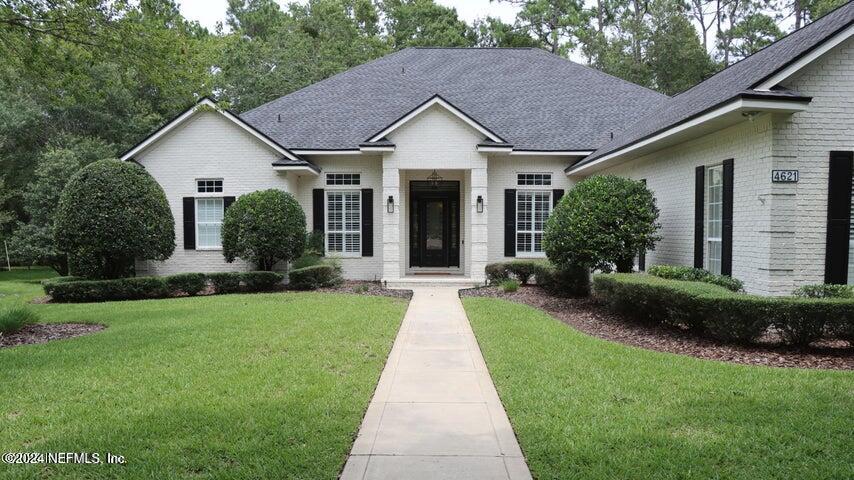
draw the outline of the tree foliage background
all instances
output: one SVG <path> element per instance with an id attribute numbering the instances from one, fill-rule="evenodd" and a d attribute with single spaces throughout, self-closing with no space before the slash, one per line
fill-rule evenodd
<path id="1" fill-rule="evenodd" d="M 429 0 L 307 0 L 280 5 L 276 0 L 229 0 L 225 24 L 212 31 L 182 17 L 175 0 L 0 0 L 0 241 L 7 239 L 20 262 L 48 262 L 59 253 L 44 234 L 53 222 L 51 205 L 63 183 L 51 178 L 51 173 L 78 169 L 93 161 L 117 156 L 205 94 L 241 112 L 378 57 L 409 46 L 500 47 L 536 47 L 581 61 L 611 74 L 671 95 L 687 89 L 725 66 L 752 53 L 783 35 L 782 23 L 798 28 L 840 5 L 845 0 L 494 0 L 517 4 L 519 12 L 512 25 L 489 15 L 468 25 L 454 10 Z"/>

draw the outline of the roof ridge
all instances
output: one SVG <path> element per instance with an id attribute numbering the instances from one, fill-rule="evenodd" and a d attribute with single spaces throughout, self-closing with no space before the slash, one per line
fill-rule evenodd
<path id="1" fill-rule="evenodd" d="M 432 49 L 463 50 L 542 50 L 538 47 L 496 47 L 476 46 L 472 47 L 460 46 L 411 46 L 405 48 L 410 49 Z"/>

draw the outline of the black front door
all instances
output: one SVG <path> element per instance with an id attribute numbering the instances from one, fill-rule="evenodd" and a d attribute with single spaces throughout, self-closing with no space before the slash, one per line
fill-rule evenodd
<path id="1" fill-rule="evenodd" d="M 444 267 L 459 266 L 459 182 L 421 182 L 413 181 L 410 185 L 410 267 Z"/>

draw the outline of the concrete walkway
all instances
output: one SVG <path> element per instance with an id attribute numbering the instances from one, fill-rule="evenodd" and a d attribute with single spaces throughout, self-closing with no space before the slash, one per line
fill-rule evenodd
<path id="1" fill-rule="evenodd" d="M 360 479 L 531 479 L 529 471 L 488 371 L 455 288 L 449 287 L 415 288 L 413 297 L 341 477 L 345 480 Z"/>

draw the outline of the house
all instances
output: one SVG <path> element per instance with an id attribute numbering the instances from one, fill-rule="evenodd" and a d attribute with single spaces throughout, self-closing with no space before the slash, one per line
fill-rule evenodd
<path id="1" fill-rule="evenodd" d="M 787 295 L 799 285 L 821 283 L 854 283 L 854 233 L 851 229 L 852 154 L 854 147 L 854 26 L 854 4 L 849 3 L 682 93 L 661 103 L 618 136 L 566 170 L 571 179 L 597 174 L 615 174 L 645 181 L 655 195 L 661 212 L 661 242 L 645 256 L 645 264 L 689 264 L 743 280 L 749 293 Z"/>
<path id="2" fill-rule="evenodd" d="M 306 212 L 308 229 L 325 232 L 327 254 L 340 257 L 345 277 L 401 284 L 427 281 L 482 284 L 485 264 L 510 259 L 543 257 L 541 239 L 546 217 L 565 191 L 587 175 L 611 173 L 647 181 L 661 208 L 662 240 L 654 251 L 639 254 L 639 269 L 654 263 L 695 265 L 742 279 L 751 293 L 784 294 L 802 283 L 847 282 L 854 118 L 854 63 L 851 37 L 854 5 L 848 4 L 677 96 L 671 98 L 537 49 L 409 48 L 355 68 L 236 116 L 206 98 L 149 136 L 121 157 L 141 164 L 163 186 L 177 221 L 175 255 L 163 262 L 139 262 L 138 271 L 150 274 L 248 269 L 249 265 L 225 262 L 220 250 L 219 230 L 224 211 L 236 196 L 259 189 L 278 188 L 294 194 Z"/>

